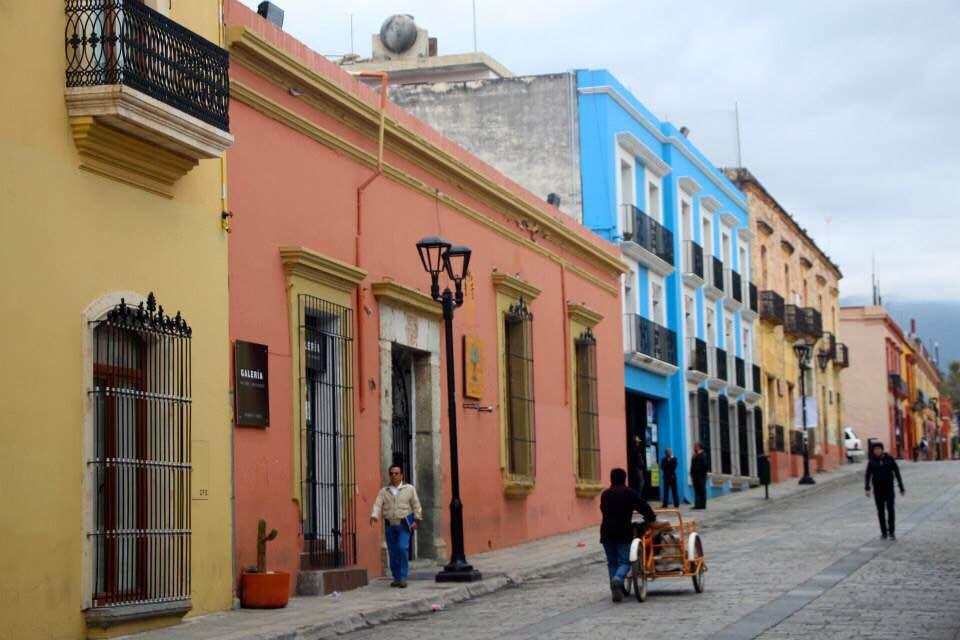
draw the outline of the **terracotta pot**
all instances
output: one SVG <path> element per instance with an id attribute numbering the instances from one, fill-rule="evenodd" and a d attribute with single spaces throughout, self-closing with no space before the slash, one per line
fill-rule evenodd
<path id="1" fill-rule="evenodd" d="M 253 573 L 245 572 L 241 578 L 241 603 L 244 608 L 281 608 L 286 606 L 289 598 L 290 582 L 290 574 L 286 572 Z"/>

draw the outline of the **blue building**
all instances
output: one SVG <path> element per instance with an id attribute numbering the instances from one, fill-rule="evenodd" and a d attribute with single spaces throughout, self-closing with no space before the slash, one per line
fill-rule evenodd
<path id="1" fill-rule="evenodd" d="M 623 439 L 632 485 L 644 484 L 648 498 L 659 497 L 659 462 L 668 446 L 680 461 L 678 473 L 681 496 L 693 499 L 687 472 L 694 441 L 702 441 L 708 449 L 712 471 L 711 486 L 714 493 L 746 487 L 757 478 L 756 456 L 762 449 L 759 369 L 753 365 L 757 295 L 750 277 L 750 230 L 746 198 L 673 124 L 661 121 L 606 70 L 582 70 L 577 72 L 432 84 L 415 77 L 404 80 L 415 84 L 391 87 L 392 99 L 609 241 L 620 245 L 629 270 L 622 285 L 626 418 Z"/>

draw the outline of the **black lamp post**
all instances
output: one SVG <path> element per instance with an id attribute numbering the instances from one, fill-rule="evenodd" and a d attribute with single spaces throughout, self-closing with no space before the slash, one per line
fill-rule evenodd
<path id="1" fill-rule="evenodd" d="M 465 555 L 463 533 L 463 508 L 460 496 L 454 362 L 453 328 L 452 323 L 455 308 L 463 304 L 462 281 L 467 275 L 472 250 L 464 246 L 454 245 L 439 237 L 426 237 L 416 244 L 424 268 L 431 276 L 431 297 L 442 304 L 445 336 L 448 418 L 449 426 L 452 498 L 450 505 L 450 522 L 452 547 L 450 561 L 436 576 L 436 582 L 469 582 L 482 579 L 481 573 L 468 563 Z M 453 282 L 455 291 L 451 291 L 449 285 L 440 292 L 439 277 L 443 270 Z"/>
<path id="2" fill-rule="evenodd" d="M 807 424 L 806 389 L 805 385 L 806 371 L 810 369 L 813 345 L 807 342 L 801 340 L 793 344 L 793 349 L 798 359 L 798 364 L 800 371 L 801 403 L 802 411 L 803 443 L 803 476 L 798 482 L 802 485 L 815 484 L 815 480 L 810 476 L 809 469 L 809 442 Z"/>

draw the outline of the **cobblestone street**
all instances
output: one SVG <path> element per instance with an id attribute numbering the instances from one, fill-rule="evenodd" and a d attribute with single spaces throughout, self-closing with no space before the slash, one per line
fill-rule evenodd
<path id="1" fill-rule="evenodd" d="M 551 576 L 440 611 L 351 634 L 349 639 L 386 638 L 393 640 L 440 638 L 622 638 L 627 636 L 702 638 L 891 638 L 960 639 L 960 534 L 955 526 L 960 517 L 960 467 L 956 462 L 903 464 L 907 495 L 897 499 L 897 542 L 880 541 L 873 500 L 863 496 L 861 475 L 800 500 L 777 504 L 707 530 L 704 535 L 709 568 L 705 593 L 696 595 L 689 579 L 665 579 L 651 583 L 649 600 L 641 605 L 631 598 L 618 605 L 610 601 L 604 565 L 596 563 L 569 573 Z"/>

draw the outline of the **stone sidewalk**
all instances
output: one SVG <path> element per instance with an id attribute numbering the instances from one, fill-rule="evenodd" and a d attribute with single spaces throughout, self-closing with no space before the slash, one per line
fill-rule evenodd
<path id="1" fill-rule="evenodd" d="M 406 617 L 429 614 L 433 611 L 505 588 L 591 564 L 603 562 L 603 553 L 598 541 L 598 527 L 590 528 L 471 556 L 470 561 L 483 572 L 484 580 L 473 584 L 437 584 L 432 579 L 434 571 L 413 573 L 407 590 L 391 589 L 387 579 L 375 579 L 366 587 L 334 596 L 291 598 L 288 608 L 277 610 L 254 610 L 240 609 L 188 619 L 180 625 L 124 637 L 135 640 L 299 640 L 327 638 Z M 793 501 L 839 483 L 857 481 L 864 469 L 863 463 L 842 466 L 832 471 L 815 475 L 818 484 L 803 488 L 794 480 L 770 486 L 770 500 L 765 500 L 763 488 L 759 487 L 710 500 L 706 512 L 692 512 L 703 530 L 722 526 L 734 518 L 787 501 Z M 685 515 L 690 508 L 683 506 Z"/>

